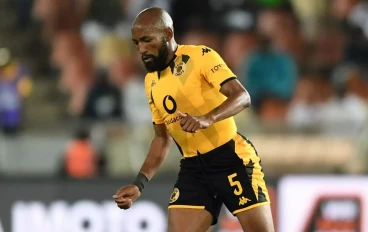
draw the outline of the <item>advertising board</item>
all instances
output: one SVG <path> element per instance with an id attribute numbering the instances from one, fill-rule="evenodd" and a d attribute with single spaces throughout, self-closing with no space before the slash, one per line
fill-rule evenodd
<path id="1" fill-rule="evenodd" d="M 140 199 L 134 203 L 132 208 L 126 211 L 118 209 L 113 201 L 112 196 L 119 187 L 131 181 L 104 179 L 87 181 L 65 180 L 0 180 L 0 232 L 154 232 L 167 232 L 167 207 L 172 188 L 175 180 L 154 179 L 145 189 Z M 368 232 L 368 177 L 326 176 L 287 176 L 276 180 L 268 181 L 268 187 L 276 232 Z M 224 206 L 218 222 L 211 232 L 238 232 L 243 231 L 235 218 Z"/>
<path id="2" fill-rule="evenodd" d="M 81 181 L 47 181 L 43 180 L 35 181 L 12 181 L 0 181 L 0 222 L 2 225 L 1 229 L 5 232 L 142 232 L 151 232 L 166 231 L 167 219 L 166 220 L 168 199 L 172 190 L 172 183 L 153 183 L 147 186 L 140 200 L 134 203 L 133 207 L 129 210 L 120 210 L 116 205 L 112 197 L 118 188 L 125 184 L 124 181 L 111 180 Z"/>
<path id="3" fill-rule="evenodd" d="M 289 176 L 281 179 L 278 186 L 279 208 L 279 231 L 286 232 L 368 232 L 368 177 L 330 176 Z"/>

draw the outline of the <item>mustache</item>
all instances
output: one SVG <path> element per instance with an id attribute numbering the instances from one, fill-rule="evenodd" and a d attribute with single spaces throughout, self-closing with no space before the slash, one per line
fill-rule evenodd
<path id="1" fill-rule="evenodd" d="M 143 60 L 150 58 L 154 59 L 157 58 L 153 55 L 142 55 L 141 58 Z"/>

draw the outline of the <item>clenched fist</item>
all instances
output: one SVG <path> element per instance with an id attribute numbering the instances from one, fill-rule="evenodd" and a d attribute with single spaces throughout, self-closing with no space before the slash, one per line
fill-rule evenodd
<path id="1" fill-rule="evenodd" d="M 132 206 L 133 202 L 137 200 L 138 197 L 140 197 L 141 193 L 136 185 L 127 185 L 117 190 L 117 192 L 113 197 L 119 208 L 124 210 L 128 209 Z"/>
<path id="2" fill-rule="evenodd" d="M 182 130 L 191 133 L 195 133 L 197 130 L 202 129 L 208 128 L 213 122 L 209 119 L 204 116 L 190 116 L 190 115 L 179 112 L 178 111 L 179 116 L 183 117 L 182 118 L 180 122 L 180 124 L 182 128 Z"/>

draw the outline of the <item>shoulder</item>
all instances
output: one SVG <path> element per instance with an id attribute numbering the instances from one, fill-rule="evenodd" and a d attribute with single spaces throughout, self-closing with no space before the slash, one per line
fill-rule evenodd
<path id="1" fill-rule="evenodd" d="M 201 59 L 203 56 L 203 58 L 208 54 L 213 53 L 211 52 L 216 53 L 216 51 L 210 47 L 203 45 L 180 45 L 180 53 L 185 54 L 187 54 L 194 58 Z"/>

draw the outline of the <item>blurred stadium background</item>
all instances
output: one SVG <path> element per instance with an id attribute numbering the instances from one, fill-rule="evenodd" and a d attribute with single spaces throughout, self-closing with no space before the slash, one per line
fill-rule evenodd
<path id="1" fill-rule="evenodd" d="M 368 2 L 356 0 L 77 0 L 0 0 L 0 152 L 0 232 L 166 232 L 166 207 L 179 166 L 180 154 L 174 147 L 162 168 L 144 192 L 141 200 L 129 211 L 118 210 L 111 199 L 117 188 L 132 181 L 143 161 L 153 132 L 150 113 L 144 91 L 144 70 L 130 38 L 130 26 L 137 13 L 150 6 L 162 7 L 172 14 L 177 41 L 182 44 L 204 44 L 218 51 L 251 94 L 253 106 L 236 116 L 240 132 L 251 139 L 260 154 L 269 185 L 276 228 L 278 232 L 368 232 L 368 148 Z M 242 231 L 234 218 L 224 209 L 218 224 L 212 231 L 231 232 Z"/>

